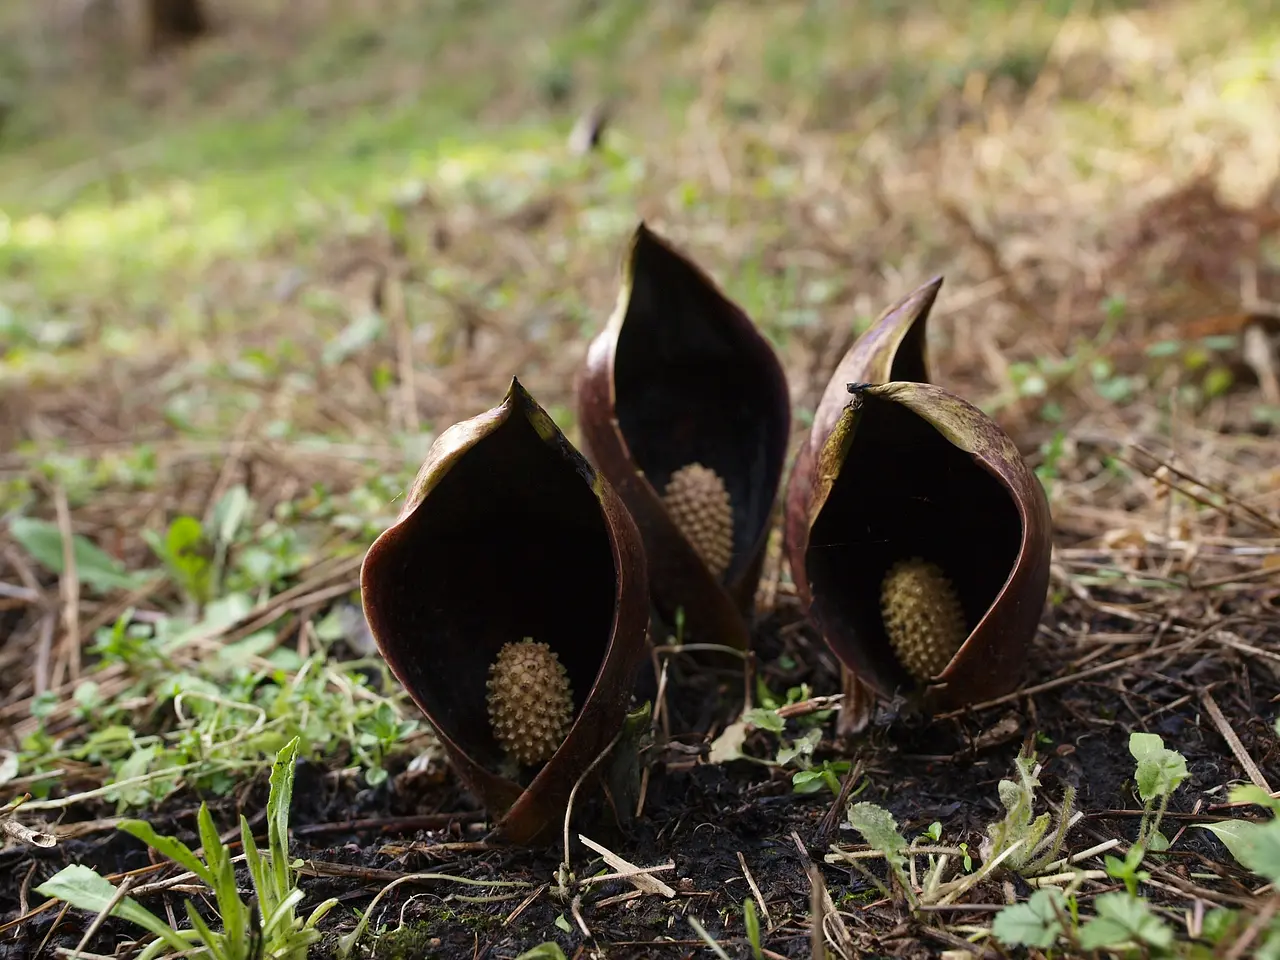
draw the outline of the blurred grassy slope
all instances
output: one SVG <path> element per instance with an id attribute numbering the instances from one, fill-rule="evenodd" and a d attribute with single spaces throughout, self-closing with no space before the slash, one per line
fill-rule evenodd
<path id="1" fill-rule="evenodd" d="M 679 234 L 780 341 L 827 301 L 812 289 L 834 266 L 781 257 L 814 244 L 786 211 L 804 211 L 873 278 L 852 299 L 862 316 L 929 270 L 965 277 L 937 211 L 937 193 L 955 194 L 1031 233 L 1062 229 L 1064 244 L 1090 245 L 1120 201 L 1168 189 L 1223 147 L 1227 182 L 1247 193 L 1274 176 L 1280 151 L 1280 19 L 1276 2 L 1044 3 L 991 0 L 982 3 L 824 2 L 663 4 L 553 0 L 538 7 L 467 0 L 425 5 L 389 0 L 258 4 L 221 0 L 219 34 L 179 58 L 117 75 L 75 56 L 66 25 L 25 9 L 0 13 L 5 33 L 26 39 L 0 54 L 0 82 L 11 107 L 0 137 L 0 341 L 8 341 L 0 378 L 76 378 L 108 359 L 216 352 L 209 344 L 293 335 L 302 324 L 330 339 L 351 323 L 350 307 L 318 304 L 283 314 L 277 305 L 295 272 L 330 267 L 334 249 L 401 229 L 431 291 L 451 290 L 526 323 L 551 301 L 569 317 L 554 335 L 578 343 L 606 308 L 622 242 L 638 215 L 678 220 Z M 492 225 L 546 201 L 558 211 L 534 252 L 507 256 L 505 275 L 494 276 Z M 617 98 L 620 114 L 604 158 L 575 159 L 562 146 L 577 112 L 604 95 Z M 470 257 L 432 257 L 423 224 L 406 214 L 426 204 L 445 211 L 454 235 L 472 228 Z M 880 222 L 905 220 L 892 247 L 862 248 Z"/>

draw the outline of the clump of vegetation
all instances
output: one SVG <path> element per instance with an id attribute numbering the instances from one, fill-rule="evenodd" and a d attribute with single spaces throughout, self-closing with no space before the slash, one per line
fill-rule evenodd
<path id="1" fill-rule="evenodd" d="M 296 883 L 296 867 L 289 854 L 288 828 L 298 744 L 296 737 L 278 752 L 271 773 L 267 814 L 268 836 L 266 849 L 259 850 L 246 816 L 240 816 L 240 840 L 245 853 L 235 858 L 216 830 L 207 806 L 202 803 L 198 819 L 203 859 L 177 838 L 159 835 L 146 821 L 126 820 L 119 827 L 190 872 L 214 894 L 217 915 L 212 925 L 201 915 L 192 899 L 182 901 L 190 926 L 177 929 L 129 897 L 127 888 L 118 887 L 89 867 L 73 863 L 36 888 L 38 893 L 100 916 L 117 916 L 141 927 L 158 938 L 138 956 L 146 960 L 172 952 L 185 953 L 195 947 L 214 960 L 302 960 L 321 936 L 318 924 L 339 902 L 335 897 L 324 901 L 304 919 L 295 912 L 304 895 Z M 253 899 L 247 903 L 239 894 L 234 863 L 242 859 L 252 882 Z"/>

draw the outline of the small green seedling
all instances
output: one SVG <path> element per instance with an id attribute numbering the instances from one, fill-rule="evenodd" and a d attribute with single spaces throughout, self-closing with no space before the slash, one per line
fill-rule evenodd
<path id="1" fill-rule="evenodd" d="M 1137 839 L 1123 859 L 1108 855 L 1104 860 L 1107 875 L 1124 883 L 1126 891 L 1102 894 L 1093 901 L 1097 914 L 1080 924 L 1077 900 L 1054 888 L 1041 888 L 1023 903 L 1007 906 L 994 918 L 991 934 L 1005 946 L 1025 946 L 1047 951 L 1063 936 L 1083 950 L 1139 950 L 1146 953 L 1168 949 L 1175 938 L 1172 930 L 1139 895 L 1140 884 L 1149 879 L 1151 873 L 1140 869 L 1147 850 L 1169 848 L 1158 828 L 1172 793 L 1188 775 L 1185 758 L 1164 746 L 1160 736 L 1135 732 L 1130 738 L 1130 751 L 1136 760 L 1135 781 L 1145 805 Z M 1000 794 L 1008 812 L 1004 821 L 990 829 L 993 841 L 1010 850 L 1008 839 L 1017 835 L 1038 840 L 1047 827 L 1047 814 L 1032 821 L 1029 806 L 1036 785 L 1035 772 L 1019 758 L 1020 782 L 1002 781 Z M 1061 826 L 1048 859 L 1055 857 L 1065 833 Z M 1048 864 L 1042 856 L 1034 866 Z M 1064 814 L 1070 801 L 1064 800 Z"/>
<path id="2" fill-rule="evenodd" d="M 194 874 L 213 892 L 221 930 L 216 930 L 197 912 L 191 899 L 183 901 L 190 927 L 179 930 L 156 916 L 92 869 L 82 865 L 69 865 L 36 889 L 42 895 L 63 900 L 71 906 L 96 913 L 107 912 L 141 926 L 158 938 L 139 955 L 139 960 L 152 960 L 168 951 L 183 952 L 201 946 L 213 960 L 304 960 L 309 946 L 321 939 L 317 924 L 339 901 L 334 897 L 320 904 L 304 922 L 295 912 L 303 897 L 288 852 L 288 821 L 298 744 L 296 736 L 278 752 L 271 773 L 267 814 L 268 844 L 265 853 L 259 850 L 244 815 L 240 817 L 241 839 L 255 897 L 250 904 L 241 899 L 236 882 L 234 862 L 228 847 L 220 838 L 206 804 L 201 805 L 197 823 L 204 854 L 203 860 L 179 839 L 159 835 L 147 822 L 126 819 L 119 827 Z"/>
<path id="3" fill-rule="evenodd" d="M 822 740 L 822 725 L 831 715 L 831 710 L 818 710 L 794 719 L 802 733 L 793 738 L 784 736 L 787 720 L 778 712 L 780 708 L 809 699 L 812 694 L 807 684 L 789 688 L 783 701 L 776 697 L 758 677 L 755 698 L 763 705 L 744 711 L 739 719 L 726 727 L 711 745 L 708 759 L 713 763 L 724 763 L 734 760 L 747 760 L 764 766 L 796 769 L 792 776 L 793 791 L 799 794 L 811 794 L 819 792 L 825 787 L 838 797 L 842 779 L 852 766 L 847 760 L 825 760 L 815 765 L 812 756 Z M 744 754 L 742 748 L 751 730 L 761 730 L 778 736 L 779 744 L 773 760 Z"/>
<path id="4" fill-rule="evenodd" d="M 981 852 L 984 863 L 1001 860 L 1006 867 L 1027 876 L 1035 876 L 1056 860 L 1073 820 L 1074 788 L 1067 786 L 1064 791 L 1056 828 L 1052 834 L 1047 834 L 1053 819 L 1048 812 L 1032 817 L 1040 768 L 1033 754 L 1023 754 L 1015 759 L 1016 780 L 1002 779 L 998 788 L 1000 800 L 1006 811 L 1004 819 L 987 826 L 988 839 L 983 843 Z"/>
<path id="5" fill-rule="evenodd" d="M 754 901 L 748 897 L 743 903 L 744 926 L 752 953 L 753 960 L 764 960 L 760 926 Z"/>
<path id="6" fill-rule="evenodd" d="M 1158 735 L 1135 732 L 1130 735 L 1129 749 L 1136 762 L 1135 781 L 1145 806 L 1136 845 L 1155 851 L 1168 849 L 1168 841 L 1158 830 L 1172 793 L 1189 776 L 1185 758 L 1176 751 L 1166 748 Z M 1158 802 L 1153 815 L 1153 803 Z"/>

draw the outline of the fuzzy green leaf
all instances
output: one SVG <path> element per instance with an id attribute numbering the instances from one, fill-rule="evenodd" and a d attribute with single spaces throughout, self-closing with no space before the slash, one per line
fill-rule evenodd
<path id="1" fill-rule="evenodd" d="M 848 816 L 851 826 L 860 833 L 868 845 L 884 854 L 891 863 L 902 863 L 905 859 L 904 852 L 909 844 L 898 830 L 896 820 L 890 812 L 871 802 L 862 802 L 849 805 Z"/>
<path id="2" fill-rule="evenodd" d="M 1159 735 L 1135 732 L 1130 735 L 1129 750 L 1137 763 L 1135 778 L 1141 796 L 1144 801 L 1149 801 L 1159 796 L 1170 794 L 1189 776 L 1185 758 L 1178 752 L 1165 748 Z"/>

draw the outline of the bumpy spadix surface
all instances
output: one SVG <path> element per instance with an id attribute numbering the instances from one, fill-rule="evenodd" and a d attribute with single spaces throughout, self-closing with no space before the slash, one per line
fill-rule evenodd
<path id="1" fill-rule="evenodd" d="M 698 463 L 693 463 L 673 472 L 663 495 L 664 503 L 676 526 L 699 554 L 715 576 L 720 577 L 729 568 L 733 551 L 733 512 L 728 492 L 720 476 L 713 470 Z"/>
<path id="2" fill-rule="evenodd" d="M 915 680 L 923 682 L 941 673 L 967 637 L 964 613 L 954 586 L 938 566 L 917 557 L 896 562 L 886 575 L 881 587 L 881 608 L 885 629 L 894 652 L 901 664 Z"/>
<path id="3" fill-rule="evenodd" d="M 503 750 L 521 764 L 532 765 L 547 761 L 563 741 L 572 724 L 574 709 L 568 673 L 548 644 L 526 640 L 504 644 L 490 668 L 487 684 L 489 716 L 494 736 Z"/>

